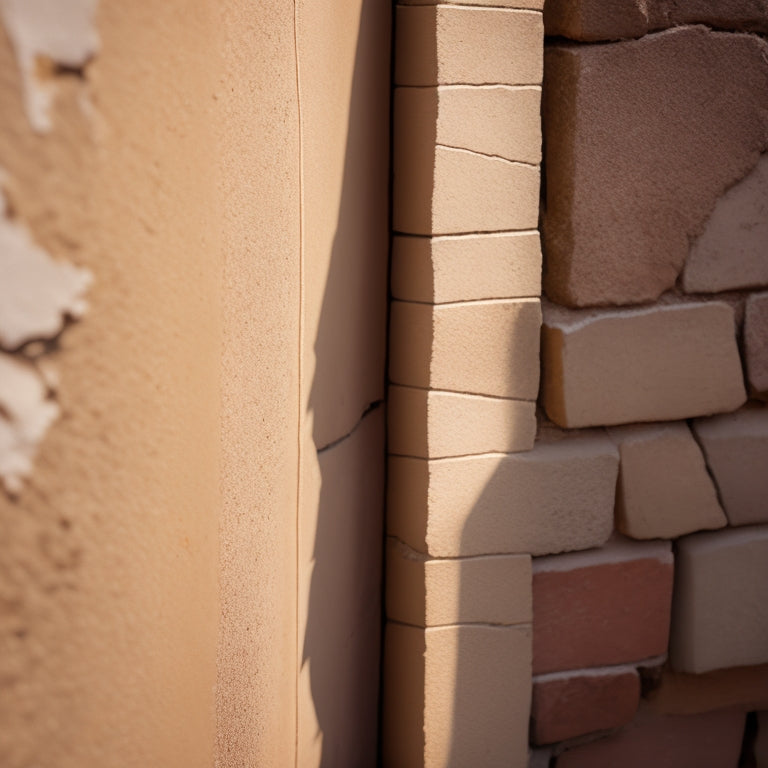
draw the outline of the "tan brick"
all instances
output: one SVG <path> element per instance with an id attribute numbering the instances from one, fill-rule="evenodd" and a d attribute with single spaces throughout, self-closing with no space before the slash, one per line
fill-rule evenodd
<path id="1" fill-rule="evenodd" d="M 618 728 L 630 722 L 636 713 L 640 695 L 640 679 L 635 667 L 606 667 L 549 674 L 533 678 L 532 715 L 532 739 L 534 744 L 549 744 L 573 738 L 597 731 Z"/>
<path id="2" fill-rule="evenodd" d="M 756 526 L 693 534 L 678 541 L 675 592 L 670 649 L 670 659 L 674 668 L 683 672 L 702 673 L 720 668 L 768 663 L 768 613 L 764 608 L 768 600 L 768 526 Z"/>
<path id="3" fill-rule="evenodd" d="M 559 425 L 567 427 L 610 425 L 640 421 L 674 420 L 736 409 L 746 401 L 741 364 L 736 342 L 733 309 L 723 302 L 691 303 L 632 310 L 602 310 L 573 312 L 546 305 L 542 339 L 543 371 L 543 402 L 549 417 Z"/>
<path id="4" fill-rule="evenodd" d="M 673 559 L 669 542 L 635 542 L 615 537 L 602 549 L 534 559 L 533 565 L 534 655 L 534 674 L 628 663 L 664 654 L 667 648 L 673 577 Z"/>
<path id="5" fill-rule="evenodd" d="M 394 136 L 395 148 L 410 142 L 425 152 L 438 145 L 465 149 L 514 161 L 536 164 L 541 160 L 540 106 L 541 86 L 484 85 L 480 86 L 448 85 L 431 88 L 396 88 L 394 95 Z"/>
<path id="6" fill-rule="evenodd" d="M 746 301 L 744 325 L 744 343 L 750 392 L 755 396 L 764 399 L 768 399 L 768 292 L 751 295 Z"/>
<path id="7" fill-rule="evenodd" d="M 655 716 L 645 713 L 616 735 L 568 750 L 558 757 L 555 768 L 665 768 L 734 768 L 738 765 L 746 716 L 740 712 L 723 711 L 687 716 Z"/>
<path id="8" fill-rule="evenodd" d="M 768 709 L 768 664 L 758 666 L 736 667 L 716 670 L 702 674 L 691 674 L 678 672 L 669 668 L 665 668 L 656 687 L 646 697 L 650 709 L 660 714 L 694 714 L 720 709 L 736 709 L 746 712 L 761 709 Z"/>
<path id="9" fill-rule="evenodd" d="M 768 522 L 768 435 L 768 407 L 751 407 L 738 412 L 694 421 L 694 430 L 703 448 L 708 466 L 714 477 L 725 512 L 731 525 L 743 525 L 755 523 Z"/>
<path id="10" fill-rule="evenodd" d="M 526 768 L 528 757 L 528 724 L 531 688 L 531 634 L 529 625 L 506 627 L 470 625 L 422 629 L 389 622 L 386 629 L 385 646 L 383 723 L 383 764 L 388 768 L 437 768 L 447 765 Z"/>
<path id="11" fill-rule="evenodd" d="M 394 386 L 389 388 L 388 409 L 388 447 L 391 454 L 428 458 L 438 458 L 495 452 L 505 453 L 529 450 L 533 447 L 536 435 L 536 402 Z"/>
<path id="12" fill-rule="evenodd" d="M 730 188 L 719 198 L 700 235 L 692 245 L 682 275 L 682 288 L 689 293 L 722 291 L 768 285 L 768 259 L 765 254 L 768 240 L 768 154 L 764 154 L 753 169 L 739 182 Z"/>
<path id="13" fill-rule="evenodd" d="M 480 84 L 535 85 L 542 83 L 543 25 L 542 14 L 536 11 L 442 5 L 438 6 L 398 6 L 396 14 L 395 63 L 395 81 L 396 85 L 427 86 L 447 84 Z"/>
<path id="14" fill-rule="evenodd" d="M 614 427 L 607 432 L 620 449 L 620 465 L 616 515 L 617 528 L 626 535 L 636 539 L 673 538 L 702 529 L 716 529 L 727 525 L 727 519 L 718 501 L 716 489 L 708 472 L 701 451 L 686 424 L 680 422 L 642 426 Z"/>
<path id="15" fill-rule="evenodd" d="M 535 297 L 540 295 L 541 281 L 541 249 L 538 231 L 496 233 L 480 235 L 441 236 L 432 238 L 396 236 L 393 241 L 391 276 L 393 297 L 397 299 L 435 304 L 486 299 Z"/>
<path id="16" fill-rule="evenodd" d="M 442 4 L 468 6 L 480 6 L 505 7 L 519 9 L 541 10 L 544 4 L 543 0 L 471 0 L 471 3 L 466 0 L 399 0 L 401 5 L 438 5 Z"/>
<path id="17" fill-rule="evenodd" d="M 433 235 L 532 229 L 538 225 L 539 169 L 535 166 L 478 154 L 467 150 L 444 147 L 421 148 L 416 142 L 400 142 L 396 145 L 394 158 L 393 227 L 402 234 Z"/>
<path id="18" fill-rule="evenodd" d="M 567 436 L 557 443 L 539 442 L 531 452 L 429 460 L 390 456 L 388 482 L 388 532 L 417 550 L 436 557 L 449 557 L 504 553 L 524 553 L 541 554 L 599 546 L 606 541 L 612 531 L 615 488 L 618 468 L 618 453 L 614 445 L 600 432 Z"/>
<path id="19" fill-rule="evenodd" d="M 536 399 L 539 380 L 539 331 L 541 319 L 540 303 L 538 299 L 484 301 L 433 306 L 395 301 L 391 306 L 390 364 L 389 369 L 391 382 L 402 385 L 529 400 Z"/>
<path id="20" fill-rule="evenodd" d="M 559 36 L 581 41 L 615 40 L 640 37 L 653 30 L 666 28 L 682 24 L 703 24 L 720 29 L 768 32 L 768 2 L 764 0 L 687 0 L 683 3 L 672 0 L 549 0 L 544 9 L 546 35 Z"/>
<path id="21" fill-rule="evenodd" d="M 531 559 L 529 555 L 500 555 L 445 559 L 430 558 L 389 537 L 387 541 L 386 597 L 387 615 L 389 619 L 421 627 L 447 625 L 461 623 L 485 623 L 497 625 L 528 624 L 532 621 L 531 595 Z"/>
<path id="22" fill-rule="evenodd" d="M 683 27 L 627 42 L 593 46 L 552 46 L 547 48 L 543 108 L 547 173 L 543 231 L 547 263 L 544 287 L 551 300 L 570 306 L 642 303 L 654 299 L 674 286 L 689 250 L 689 244 L 702 230 L 716 200 L 753 168 L 760 154 L 768 148 L 768 43 L 755 35 L 715 33 L 702 27 Z"/>

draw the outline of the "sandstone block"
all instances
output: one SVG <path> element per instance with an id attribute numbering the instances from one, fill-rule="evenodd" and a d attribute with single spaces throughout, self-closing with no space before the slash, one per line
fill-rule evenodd
<path id="1" fill-rule="evenodd" d="M 736 409 L 746 401 L 741 364 L 736 342 L 733 309 L 723 302 L 691 303 L 633 310 L 603 310 L 572 312 L 547 305 L 542 334 L 543 375 L 543 403 L 550 418 L 560 426 L 571 427 L 680 419 Z"/>
<path id="2" fill-rule="evenodd" d="M 439 5 L 444 4 L 451 5 L 474 6 L 490 6 L 499 8 L 504 7 L 519 9 L 541 10 L 544 4 L 543 0 L 472 0 L 472 2 L 466 2 L 466 0 L 400 0 L 400 5 Z"/>
<path id="3" fill-rule="evenodd" d="M 543 227 L 547 266 L 543 284 L 548 297 L 562 305 L 577 306 L 639 303 L 655 299 L 674 286 L 689 250 L 689 241 L 699 235 L 718 197 L 753 168 L 760 154 L 768 148 L 768 43 L 755 35 L 715 33 L 702 27 L 685 27 L 647 36 L 639 40 L 595 46 L 548 46 L 543 107 L 547 177 Z"/>
<path id="4" fill-rule="evenodd" d="M 428 458 L 437 458 L 494 452 L 504 453 L 529 450 L 533 447 L 536 435 L 535 402 L 404 387 L 392 385 L 389 390 L 388 409 L 388 445 L 390 454 Z"/>
<path id="5" fill-rule="evenodd" d="M 746 302 L 744 325 L 744 341 L 749 385 L 752 394 L 763 399 L 768 399 L 768 292 L 750 296 Z"/>
<path id="6" fill-rule="evenodd" d="M 612 443 L 601 434 L 588 433 L 565 438 L 555 443 L 538 443 L 531 452 L 429 460 L 394 456 L 389 458 L 388 532 L 415 549 L 435 557 L 451 557 L 506 553 L 526 553 L 541 554 L 599 546 L 607 540 L 612 529 L 618 454 Z"/>
<path id="7" fill-rule="evenodd" d="M 393 186 L 393 227 L 397 232 L 420 235 L 433 235 L 532 229 L 538 225 L 539 169 L 535 166 L 484 155 L 466 150 L 440 146 L 423 148 L 416 142 L 398 142 L 395 148 Z"/>
<path id="8" fill-rule="evenodd" d="M 432 86 L 446 84 L 477 84 L 536 85 L 542 83 L 543 23 L 541 12 L 526 10 L 441 5 L 437 6 L 398 6 L 396 14 L 395 63 L 395 84 L 411 86 Z"/>
<path id="9" fill-rule="evenodd" d="M 537 398 L 539 375 L 539 331 L 541 320 L 541 307 L 538 299 L 484 301 L 433 306 L 395 301 L 391 306 L 390 380 L 395 384 L 528 400 Z"/>
<path id="10" fill-rule="evenodd" d="M 701 24 L 720 29 L 768 33 L 768 2 L 764 0 L 686 0 L 685 4 L 672 0 L 557 0 L 549 0 L 544 9 L 545 33 L 550 36 L 560 36 L 581 41 L 615 40 L 641 37 L 650 31 L 685 24 Z"/>
<path id="11" fill-rule="evenodd" d="M 674 668 L 682 672 L 701 673 L 721 668 L 768 663 L 768 613 L 764 608 L 768 600 L 768 526 L 756 526 L 693 534 L 678 541 L 675 582 L 675 596 L 670 647 L 670 659 Z"/>
<path id="12" fill-rule="evenodd" d="M 605 667 L 589 670 L 580 670 L 539 676 L 533 680 L 532 712 L 532 737 L 535 744 L 549 744 L 598 731 L 621 727 L 631 721 L 637 710 L 640 694 L 640 679 L 635 667 Z"/>
<path id="13" fill-rule="evenodd" d="M 430 88 L 396 88 L 394 96 L 394 146 L 412 143 L 427 151 L 436 145 L 459 148 L 514 161 L 536 164 L 541 160 L 540 104 L 541 86 L 484 85 L 480 86 L 449 85 Z"/>
<path id="14" fill-rule="evenodd" d="M 540 295 L 541 283 L 541 249 L 538 231 L 524 232 L 507 232 L 476 235 L 440 236 L 435 238 L 395 236 L 393 240 L 391 275 L 393 297 L 402 300 L 435 304 L 486 299 L 536 297 Z"/>
<path id="15" fill-rule="evenodd" d="M 383 729 L 383 765 L 393 768 L 414 768 L 448 766 L 526 766 L 528 758 L 528 724 L 531 688 L 531 634 L 529 625 L 506 627 L 470 625 L 424 629 L 388 622 L 385 638 Z"/>
<path id="16" fill-rule="evenodd" d="M 607 431 L 619 448 L 620 466 L 616 513 L 617 528 L 624 534 L 636 539 L 673 538 L 702 529 L 716 529 L 727 525 L 727 519 L 718 501 L 716 489 L 708 472 L 701 451 L 686 424 L 680 422 L 645 426 L 614 427 Z"/>
<path id="17" fill-rule="evenodd" d="M 738 765 L 745 723 L 745 714 L 732 711 L 719 711 L 689 716 L 641 716 L 616 735 L 568 750 L 557 758 L 556 768 L 668 768 L 731 768 Z"/>
<path id="18" fill-rule="evenodd" d="M 725 512 L 731 525 L 743 525 L 768 521 L 768 408 L 756 407 L 704 420 L 694 421 L 694 430 L 703 448 L 709 468 L 714 477 Z"/>
<path id="19" fill-rule="evenodd" d="M 536 675 L 558 671 L 628 663 L 664 654 L 667 649 L 673 577 L 673 561 L 670 544 L 666 542 L 640 543 L 622 539 L 613 539 L 602 549 L 534 559 L 533 567 L 534 653 L 533 669 Z"/>
<path id="20" fill-rule="evenodd" d="M 721 709 L 737 709 L 744 712 L 764 709 L 768 709 L 768 664 L 758 666 L 738 667 L 716 670 L 702 674 L 688 674 L 665 668 L 659 679 L 658 684 L 646 697 L 650 710 L 660 714 L 695 714 Z"/>
<path id="21" fill-rule="evenodd" d="M 763 154 L 755 167 L 739 182 L 725 192 L 717 201 L 698 239 L 692 244 L 682 275 L 682 288 L 688 292 L 713 292 L 768 285 L 768 257 L 765 252 L 768 241 L 768 154 Z"/>
<path id="22" fill-rule="evenodd" d="M 389 537 L 387 541 L 386 600 L 388 619 L 420 627 L 470 623 L 484 623 L 497 625 L 528 624 L 532 621 L 531 594 L 531 558 L 527 555 L 501 555 L 446 559 L 430 558 Z"/>

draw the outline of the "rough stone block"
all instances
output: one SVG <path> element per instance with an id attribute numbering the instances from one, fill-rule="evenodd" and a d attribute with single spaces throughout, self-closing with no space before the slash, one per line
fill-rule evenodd
<path id="1" fill-rule="evenodd" d="M 735 413 L 694 421 L 694 430 L 703 448 L 708 466 L 714 477 L 725 512 L 731 525 L 745 525 L 755 523 L 768 522 L 768 427 L 768 407 L 753 407 Z"/>
<path id="2" fill-rule="evenodd" d="M 390 379 L 395 384 L 528 400 L 537 398 L 539 382 L 539 332 L 541 320 L 541 309 L 539 299 L 485 301 L 434 306 L 396 301 L 391 304 Z"/>
<path id="3" fill-rule="evenodd" d="M 678 672 L 668 668 L 664 669 L 655 688 L 645 697 L 651 710 L 660 714 L 695 714 L 721 709 L 736 709 L 746 712 L 768 708 L 768 664 L 764 665 L 721 669 L 699 675 Z"/>
<path id="4" fill-rule="evenodd" d="M 437 145 L 460 148 L 513 161 L 537 164 L 541 159 L 540 105 L 541 86 L 521 86 L 487 85 L 479 86 L 449 85 L 430 88 L 396 88 L 394 95 L 394 138 L 395 146 L 411 143 L 427 151 Z"/>
<path id="5" fill-rule="evenodd" d="M 736 182 L 746 176 L 768 146 L 768 43 L 755 35 L 716 33 L 701 27 L 683 27 L 627 42 L 593 46 L 548 46 L 543 107 L 547 174 L 543 229 L 547 266 L 544 278 L 545 291 L 552 300 L 569 307 L 639 303 L 656 299 L 674 286 L 689 250 L 689 244 L 702 230 L 717 199 Z"/>
<path id="6" fill-rule="evenodd" d="M 768 399 L 768 292 L 750 296 L 746 302 L 744 324 L 744 341 L 749 385 L 751 393 L 755 396 L 764 399 Z"/>
<path id="7" fill-rule="evenodd" d="M 716 489 L 708 472 L 701 451 L 686 424 L 678 422 L 645 426 L 614 427 L 607 431 L 619 448 L 620 466 L 616 513 L 617 528 L 624 534 L 636 539 L 673 538 L 699 530 L 721 528 L 727 524 L 727 519 L 718 501 Z"/>
<path id="8" fill-rule="evenodd" d="M 436 304 L 487 299 L 536 297 L 540 295 L 541 283 L 541 249 L 538 231 L 508 232 L 477 235 L 440 236 L 435 238 L 395 236 L 393 240 L 391 275 L 393 297 L 402 300 Z"/>
<path id="9" fill-rule="evenodd" d="M 670 649 L 670 659 L 674 668 L 683 672 L 702 673 L 721 668 L 768 663 L 768 613 L 765 609 L 768 599 L 768 526 L 756 526 L 693 534 L 678 541 L 675 580 L 675 594 Z"/>
<path id="10" fill-rule="evenodd" d="M 383 765 L 389 768 L 436 768 L 447 765 L 496 767 L 528 765 L 528 723 L 531 689 L 531 633 L 529 624 L 507 627 L 468 625 L 424 629 L 388 622 L 385 640 L 383 723 Z"/>
<path id="11" fill-rule="evenodd" d="M 543 374 L 543 402 L 548 416 L 560 426 L 573 427 L 622 424 L 637 421 L 664 421 L 735 410 L 746 401 L 741 364 L 736 341 L 733 309 L 723 302 L 691 303 L 632 310 L 602 310 L 573 312 L 546 305 L 542 336 Z"/>
<path id="12" fill-rule="evenodd" d="M 533 567 L 534 655 L 534 674 L 628 663 L 664 654 L 667 650 L 673 578 L 673 559 L 669 542 L 638 543 L 623 539 L 613 539 L 602 549 L 534 559 Z"/>
<path id="13" fill-rule="evenodd" d="M 739 182 L 726 191 L 717 201 L 700 235 L 692 245 L 682 275 L 682 288 L 689 293 L 707 293 L 768 285 L 768 256 L 765 251 L 768 240 L 768 154 L 763 154 L 755 167 Z"/>
<path id="14" fill-rule="evenodd" d="M 432 86 L 446 84 L 474 84 L 539 85 L 542 79 L 543 33 L 542 14 L 536 11 L 442 5 L 438 6 L 398 6 L 396 14 L 395 63 L 395 84 L 410 86 Z"/>
<path id="15" fill-rule="evenodd" d="M 527 555 L 500 555 L 446 559 L 430 558 L 389 537 L 387 541 L 386 596 L 387 616 L 391 620 L 422 627 L 467 623 L 484 623 L 498 625 L 529 624 L 532 620 L 531 595 L 531 558 Z"/>
<path id="16" fill-rule="evenodd" d="M 682 716 L 638 716 L 635 721 L 616 735 L 568 750 L 558 757 L 555 768 L 657 768 L 734 768 L 738 765 L 745 723 L 745 714 L 733 711 L 717 711 L 698 715 Z"/>
<path id="17" fill-rule="evenodd" d="M 641 37 L 651 31 L 683 24 L 705 24 L 713 28 L 768 33 L 768 2 L 764 0 L 687 0 L 683 3 L 673 0 L 549 0 L 544 7 L 545 28 L 547 36 L 560 36 L 581 41 L 599 41 Z"/>
<path id="18" fill-rule="evenodd" d="M 636 713 L 640 695 L 640 679 L 635 667 L 606 667 L 588 670 L 581 670 L 543 675 L 533 679 L 532 713 L 532 739 L 535 744 L 549 744 L 573 738 L 597 731 L 618 728 L 630 722 Z"/>
<path id="19" fill-rule="evenodd" d="M 612 529 L 618 454 L 614 445 L 601 433 L 565 437 L 560 442 L 538 443 L 531 452 L 430 460 L 402 457 L 389 457 L 388 532 L 415 549 L 435 557 L 451 557 L 506 553 L 543 554 L 599 546 L 607 540 Z"/>
<path id="20" fill-rule="evenodd" d="M 532 229 L 538 225 L 539 171 L 537 166 L 510 161 L 450 147 L 421 147 L 415 142 L 398 142 L 395 148 L 393 187 L 393 227 L 397 232 L 420 235 L 433 235 Z"/>
<path id="21" fill-rule="evenodd" d="M 504 453 L 530 450 L 534 444 L 536 432 L 535 402 L 394 386 L 389 388 L 388 411 L 388 446 L 390 454 L 427 458 L 438 458 L 495 452 Z"/>

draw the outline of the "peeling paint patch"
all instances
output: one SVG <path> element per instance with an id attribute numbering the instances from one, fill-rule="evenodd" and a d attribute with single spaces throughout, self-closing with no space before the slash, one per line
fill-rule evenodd
<path id="1" fill-rule="evenodd" d="M 11 494 L 19 494 L 23 480 L 31 474 L 33 461 L 39 443 L 52 423 L 59 416 L 59 407 L 49 396 L 49 392 L 42 378 L 32 364 L 14 356 L 0 353 L 0 476 L 7 492 Z"/>
<path id="2" fill-rule="evenodd" d="M 99 39 L 93 23 L 97 0 L 0 0 L 0 16 L 12 42 L 23 78 L 25 102 L 28 118 L 34 130 L 42 133 L 51 130 L 50 108 L 55 90 L 55 76 L 57 72 L 81 73 L 83 67 L 95 54 L 99 45 Z"/>
<path id="3" fill-rule="evenodd" d="M 62 329 L 66 317 L 79 318 L 88 307 L 83 297 L 92 280 L 90 272 L 65 262 L 56 261 L 34 242 L 25 228 L 3 216 L 0 220 L 0 310 L 0 348 L 11 352 L 30 340 L 55 337 Z M 0 212 L 5 208 L 0 195 Z"/>

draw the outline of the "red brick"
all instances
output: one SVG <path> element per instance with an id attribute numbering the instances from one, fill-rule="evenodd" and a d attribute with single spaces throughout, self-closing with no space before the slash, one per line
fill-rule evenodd
<path id="1" fill-rule="evenodd" d="M 636 713 L 639 701 L 640 689 L 639 675 L 634 667 L 613 667 L 591 670 L 583 670 L 541 676 L 533 680 L 532 719 L 532 740 L 537 745 L 554 743 L 593 732 L 621 727 L 630 722 Z"/>
<path id="2" fill-rule="evenodd" d="M 536 675 L 557 671 L 627 663 L 664 654 L 667 650 L 673 578 L 673 562 L 669 543 L 629 543 L 625 540 L 614 539 L 601 549 L 533 559 L 533 594 L 534 635 L 533 668 Z"/>
<path id="3" fill-rule="evenodd" d="M 557 768 L 737 768 L 745 723 L 745 713 L 726 710 L 691 716 L 654 716 L 643 712 L 632 724 L 616 735 L 564 752 L 556 762 Z"/>

